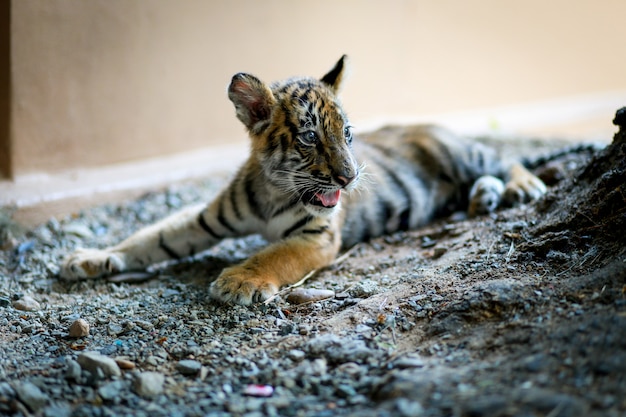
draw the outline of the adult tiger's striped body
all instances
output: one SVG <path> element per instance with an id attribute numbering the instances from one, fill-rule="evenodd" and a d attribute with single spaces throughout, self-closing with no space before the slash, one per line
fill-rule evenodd
<path id="1" fill-rule="evenodd" d="M 250 157 L 232 181 L 212 203 L 188 208 L 136 233 L 118 245 L 100 250 L 80 249 L 67 257 L 61 268 L 61 276 L 68 279 L 91 278 L 126 270 L 141 269 L 155 262 L 192 255 L 208 248 L 224 238 L 260 233 L 273 243 L 242 263 L 225 269 L 212 285 L 211 292 L 216 299 L 246 304 L 268 298 L 283 285 L 294 283 L 310 271 L 331 264 L 340 249 L 381 234 L 418 227 L 439 214 L 468 206 L 471 215 L 494 210 L 503 196 L 509 200 L 532 199 L 546 192 L 543 183 L 517 163 L 504 172 L 495 151 L 479 144 L 465 141 L 440 128 L 432 126 L 390 127 L 370 133 L 353 142 L 351 127 L 337 97 L 346 71 L 346 60 L 343 56 L 333 69 L 320 80 L 309 78 L 294 78 L 268 86 L 250 74 L 235 74 L 229 87 L 229 97 L 235 106 L 238 117 L 247 128 L 252 142 Z M 508 177 L 506 186 L 496 177 Z"/>

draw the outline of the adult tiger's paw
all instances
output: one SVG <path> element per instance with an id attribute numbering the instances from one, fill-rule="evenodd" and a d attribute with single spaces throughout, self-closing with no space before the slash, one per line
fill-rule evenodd
<path id="1" fill-rule="evenodd" d="M 234 266 L 224 270 L 218 278 L 211 285 L 211 294 L 214 299 L 224 302 L 248 305 L 258 302 L 262 302 L 278 292 L 278 285 L 270 279 L 259 276 L 249 269 L 239 266 Z"/>
<path id="2" fill-rule="evenodd" d="M 78 249 L 63 260 L 60 270 L 60 277 L 69 280 L 74 280 L 90 278 L 95 278 L 116 273 L 125 269 L 125 265 L 123 259 L 118 255 L 104 250 L 92 249 Z"/>

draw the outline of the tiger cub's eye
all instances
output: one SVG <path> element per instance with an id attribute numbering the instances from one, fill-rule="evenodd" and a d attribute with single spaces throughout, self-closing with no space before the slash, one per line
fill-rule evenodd
<path id="1" fill-rule="evenodd" d="M 299 136 L 300 141 L 305 144 L 308 145 L 314 145 L 318 140 L 318 136 L 316 132 L 312 131 L 307 131 L 300 135 Z"/>
<path id="2" fill-rule="evenodd" d="M 344 129 L 344 135 L 347 141 L 350 142 L 351 142 L 352 138 L 352 131 L 350 126 L 346 126 Z"/>

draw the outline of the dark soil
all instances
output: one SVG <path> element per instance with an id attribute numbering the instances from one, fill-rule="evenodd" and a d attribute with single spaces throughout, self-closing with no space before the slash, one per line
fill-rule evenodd
<path id="1" fill-rule="evenodd" d="M 248 307 L 218 305 L 208 297 L 208 284 L 226 266 L 242 259 L 265 243 L 259 238 L 225 242 L 207 253 L 177 264 L 158 265 L 147 275 L 127 275 L 111 280 L 68 283 L 57 281 L 58 261 L 75 246 L 106 246 L 187 203 L 214 196 L 223 179 L 181 185 L 120 205 L 100 207 L 47 223 L 24 233 L 6 220 L 2 227 L 4 251 L 0 257 L 0 414 L 60 416 L 166 415 L 405 416 L 626 416 L 626 135 L 619 132 L 612 145 L 589 160 L 585 155 L 565 156 L 543 171 L 548 182 L 557 183 L 540 202 L 472 220 L 452 217 L 415 231 L 391 235 L 355 247 L 344 260 L 310 278 L 303 287 L 333 290 L 333 298 L 297 305 L 287 303 L 285 293 L 270 303 Z M 86 350 L 132 364 L 118 376 L 87 367 L 79 356 Z M 69 326 L 80 317 L 91 325 L 89 336 L 69 338 Z M 15 308 L 30 296 L 38 302 L 30 312 Z M 153 394 L 142 383 L 151 378 L 158 388 Z M 522 149 L 535 147 L 526 143 L 518 144 Z"/>

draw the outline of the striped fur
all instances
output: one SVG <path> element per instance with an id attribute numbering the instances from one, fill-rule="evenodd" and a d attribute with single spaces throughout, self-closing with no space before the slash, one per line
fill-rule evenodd
<path id="1" fill-rule="evenodd" d="M 546 191 L 544 184 L 519 164 L 504 168 L 493 150 L 477 143 L 468 142 L 436 126 L 387 127 L 353 140 L 351 125 L 338 99 L 338 93 L 345 77 L 347 60 L 344 55 L 331 71 L 319 80 L 312 78 L 295 78 L 267 85 L 250 74 L 235 74 L 228 91 L 238 117 L 248 130 L 252 144 L 250 156 L 229 185 L 208 205 L 190 207 L 138 232 L 119 244 L 102 250 L 80 249 L 66 258 L 61 269 L 61 276 L 68 279 L 91 278 L 126 270 L 139 269 L 166 259 L 177 259 L 203 251 L 225 238 L 260 233 L 272 243 L 242 263 L 225 269 L 210 289 L 217 300 L 247 304 L 267 299 L 282 286 L 293 283 L 310 271 L 331 264 L 340 249 L 382 234 L 415 228 L 440 215 L 465 208 L 473 215 L 494 211 L 503 199 L 512 202 L 537 198 Z"/>

